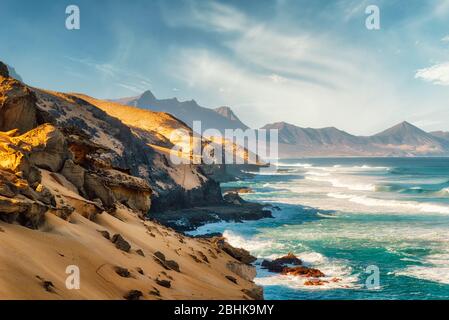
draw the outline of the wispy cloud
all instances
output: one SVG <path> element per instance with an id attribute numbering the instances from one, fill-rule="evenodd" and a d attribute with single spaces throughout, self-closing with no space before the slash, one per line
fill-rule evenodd
<path id="1" fill-rule="evenodd" d="M 236 106 L 242 119 L 251 119 L 253 125 L 262 125 L 268 121 L 278 121 L 288 119 L 299 119 L 295 122 L 300 125 L 306 123 L 312 126 L 336 125 L 344 128 L 348 122 L 348 114 L 358 114 L 361 127 L 354 129 L 357 124 L 352 124 L 352 131 L 367 129 L 362 123 L 371 122 L 381 111 L 387 116 L 399 106 L 399 102 L 394 96 L 394 84 L 386 85 L 384 77 L 389 77 L 380 64 L 367 53 L 355 47 L 340 44 L 338 40 L 312 30 L 284 29 L 281 24 L 257 20 L 230 6 L 208 2 L 197 6 L 192 5 L 190 14 L 183 16 L 185 21 L 177 20 L 177 24 L 196 28 L 216 34 L 223 49 L 219 50 L 201 47 L 179 48 L 174 56 L 170 73 L 204 96 L 213 94 L 222 98 L 225 104 Z"/>
<path id="2" fill-rule="evenodd" d="M 105 80 L 122 88 L 124 88 L 135 93 L 141 93 L 151 88 L 151 82 L 148 78 L 136 73 L 118 67 L 110 63 L 106 63 L 100 62 L 90 59 L 81 59 L 73 57 L 66 57 L 73 62 L 95 70 L 96 72 L 100 73 Z"/>

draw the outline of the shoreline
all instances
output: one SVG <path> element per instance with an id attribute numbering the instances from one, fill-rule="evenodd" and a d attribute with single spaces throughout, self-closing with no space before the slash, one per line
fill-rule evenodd
<path id="1" fill-rule="evenodd" d="M 249 202 L 242 199 L 237 192 L 230 192 L 224 193 L 224 200 L 223 204 L 174 210 L 170 210 L 158 213 L 152 213 L 150 218 L 162 224 L 172 228 L 177 231 L 183 233 L 195 230 L 200 227 L 211 223 L 224 222 L 238 222 L 251 221 L 269 218 L 274 218 L 271 210 L 276 208 L 270 205 L 253 202 Z"/>

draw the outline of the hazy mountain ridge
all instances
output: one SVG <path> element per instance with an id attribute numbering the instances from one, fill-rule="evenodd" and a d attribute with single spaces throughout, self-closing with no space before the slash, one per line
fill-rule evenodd
<path id="1" fill-rule="evenodd" d="M 447 140 L 445 133 L 428 133 L 407 122 L 403 122 L 377 134 L 370 136 L 356 136 L 332 127 L 319 129 L 303 128 L 283 122 L 265 125 L 263 129 L 279 129 L 279 154 L 280 158 L 310 156 L 377 156 L 381 157 L 386 156 L 442 156 L 449 155 L 449 140 Z"/>
<path id="2" fill-rule="evenodd" d="M 113 100 L 112 101 L 119 103 L 150 110 L 169 113 L 184 122 L 190 127 L 193 128 L 193 121 L 201 121 L 202 126 L 202 130 L 213 128 L 224 132 L 225 129 L 247 129 L 248 127 L 241 122 L 229 108 L 219 108 L 215 110 L 200 106 L 195 100 L 185 101 L 180 101 L 176 98 L 164 99 L 157 99 L 152 92 L 148 90 L 141 95 L 136 97 L 125 98 Z"/>

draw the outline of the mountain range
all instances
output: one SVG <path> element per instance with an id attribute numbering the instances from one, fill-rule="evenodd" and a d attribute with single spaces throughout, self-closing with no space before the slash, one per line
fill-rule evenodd
<path id="1" fill-rule="evenodd" d="M 348 156 L 387 157 L 438 156 L 445 156 L 449 155 L 449 134 L 444 132 L 434 132 L 428 133 L 413 125 L 405 121 L 386 130 L 371 136 L 356 136 L 333 127 L 319 129 L 303 128 L 283 122 L 269 124 L 263 127 L 265 129 L 279 129 L 279 154 L 281 158 L 289 158 L 309 156 L 312 157 L 322 156 L 326 157 L 331 156 Z"/>
<path id="2" fill-rule="evenodd" d="M 150 110 L 168 113 L 183 121 L 191 128 L 193 128 L 193 121 L 201 121 L 202 129 L 214 128 L 224 132 L 225 129 L 249 129 L 246 125 L 242 123 L 229 107 L 221 107 L 214 110 L 200 106 L 195 100 L 185 101 L 180 101 L 176 98 L 164 99 L 157 99 L 151 91 L 145 91 L 142 95 L 134 97 L 124 98 L 112 101 L 122 104 Z"/>
<path id="3" fill-rule="evenodd" d="M 434 132 L 426 132 L 408 122 L 405 121 L 386 130 L 371 136 L 356 136 L 333 127 L 321 128 L 305 128 L 284 122 L 273 123 L 265 125 L 261 129 L 279 129 L 279 158 L 310 157 L 351 156 L 384 157 L 445 156 L 449 155 L 449 132 L 440 131 Z M 158 100 L 151 91 L 146 91 L 140 96 L 115 100 L 118 103 L 151 110 L 169 113 L 186 123 L 191 128 L 194 121 L 201 121 L 203 130 L 210 128 L 217 129 L 222 132 L 226 129 L 240 129 L 245 130 L 250 128 L 240 120 L 230 107 L 222 107 L 211 109 L 200 106 L 195 100 L 185 101 L 180 101 L 176 98 Z"/>

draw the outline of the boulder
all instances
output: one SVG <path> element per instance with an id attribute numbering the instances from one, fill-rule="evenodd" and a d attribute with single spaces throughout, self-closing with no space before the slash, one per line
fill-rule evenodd
<path id="1" fill-rule="evenodd" d="M 141 291 L 137 290 L 130 290 L 124 297 L 124 299 L 129 300 L 140 300 L 140 299 L 143 295 L 143 293 Z"/>
<path id="2" fill-rule="evenodd" d="M 37 100 L 35 94 L 27 87 L 15 79 L 3 77 L 9 74 L 3 70 L 0 76 L 0 131 L 8 131 L 16 129 L 21 133 L 24 133 L 37 126 L 37 115 L 36 102 Z"/>
<path id="3" fill-rule="evenodd" d="M 235 277 L 228 275 L 227 275 L 224 277 L 235 284 L 237 284 L 237 279 Z"/>
<path id="4" fill-rule="evenodd" d="M 13 141 L 17 141 L 17 145 L 28 153 L 31 164 L 41 168 L 49 170 L 53 172 L 58 172 L 62 167 L 67 157 L 67 145 L 64 136 L 60 130 L 50 124 L 44 124 L 16 138 L 12 138 Z"/>
<path id="5" fill-rule="evenodd" d="M 75 186 L 77 187 L 81 194 L 85 194 L 84 188 L 85 178 L 85 174 L 86 170 L 82 167 L 81 166 L 74 163 L 73 160 L 69 159 L 67 160 L 66 160 L 63 167 L 61 171 L 61 174 L 70 182 Z"/>
<path id="6" fill-rule="evenodd" d="M 251 255 L 247 250 L 240 248 L 235 248 L 225 241 L 225 238 L 213 238 L 212 241 L 216 245 L 218 249 L 222 250 L 237 260 L 245 264 L 250 264 L 257 260 L 257 258 Z"/>
<path id="7" fill-rule="evenodd" d="M 304 282 L 304 285 L 307 286 L 319 286 L 323 285 L 327 283 L 329 283 L 329 281 L 317 279 L 310 279 L 312 280 L 308 280 Z"/>
<path id="8" fill-rule="evenodd" d="M 99 198 L 102 202 L 105 207 L 109 209 L 114 207 L 116 200 L 111 190 L 105 183 L 101 177 L 94 173 L 86 172 L 85 177 L 84 188 L 87 194 L 90 199 Z"/>
<path id="9" fill-rule="evenodd" d="M 115 272 L 120 276 L 125 278 L 129 278 L 131 275 L 128 269 L 121 267 L 115 267 Z"/>
<path id="10" fill-rule="evenodd" d="M 283 264 L 278 262 L 266 260 L 263 260 L 261 265 L 262 267 L 262 268 L 266 269 L 271 272 L 280 273 L 281 273 L 286 266 Z"/>
<path id="11" fill-rule="evenodd" d="M 156 283 L 161 286 L 166 288 L 170 288 L 171 286 L 171 282 L 168 280 L 166 280 L 156 279 Z"/>
<path id="12" fill-rule="evenodd" d="M 247 202 L 241 198 L 237 192 L 228 192 L 230 193 L 226 193 L 223 197 L 223 200 L 227 203 L 235 205 L 243 205 Z"/>
<path id="13" fill-rule="evenodd" d="M 121 250 L 125 252 L 129 252 L 131 248 L 131 245 L 119 234 L 115 234 L 112 238 L 112 243 L 114 243 L 117 249 Z"/>

